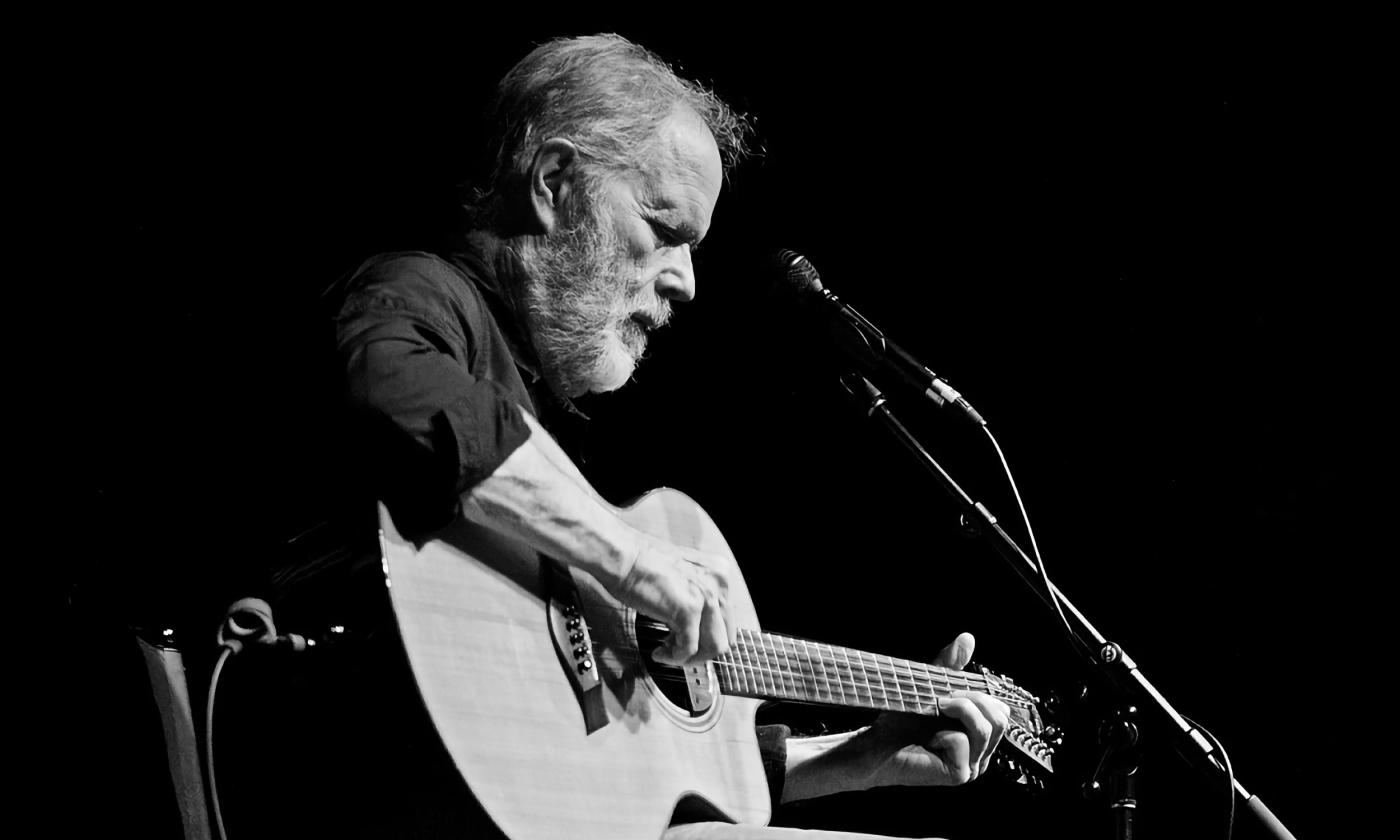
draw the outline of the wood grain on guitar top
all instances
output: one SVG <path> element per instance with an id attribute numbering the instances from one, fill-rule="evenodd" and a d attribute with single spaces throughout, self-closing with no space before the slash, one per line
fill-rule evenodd
<path id="1" fill-rule="evenodd" d="M 419 691 L 445 745 L 466 782 L 490 816 L 511 840 L 594 838 L 654 840 L 663 832 L 679 799 L 696 794 L 736 821 L 765 824 L 770 816 L 769 796 L 753 727 L 758 700 L 717 694 L 714 706 L 697 716 L 665 699 L 647 673 L 637 650 L 632 616 L 585 573 L 573 572 L 592 642 L 607 722 L 590 732 L 569 674 L 553 643 L 547 613 L 544 566 L 538 554 L 521 543 L 461 519 L 419 547 L 400 536 L 381 505 L 381 538 L 391 601 Z M 759 625 L 749 593 L 719 529 L 697 504 L 679 492 L 663 489 L 650 493 L 619 513 L 634 528 L 729 560 L 733 614 L 739 626 L 756 630 Z"/>

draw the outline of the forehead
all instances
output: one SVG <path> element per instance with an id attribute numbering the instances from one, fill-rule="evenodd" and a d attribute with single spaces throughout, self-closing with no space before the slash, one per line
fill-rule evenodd
<path id="1" fill-rule="evenodd" d="M 643 175 L 637 185 L 639 202 L 645 210 L 671 217 L 673 221 L 693 228 L 692 233 L 696 239 L 703 237 L 708 229 L 722 184 L 723 170 L 717 144 L 702 120 L 688 109 L 680 109 L 658 127 L 656 139 L 659 163 Z"/>

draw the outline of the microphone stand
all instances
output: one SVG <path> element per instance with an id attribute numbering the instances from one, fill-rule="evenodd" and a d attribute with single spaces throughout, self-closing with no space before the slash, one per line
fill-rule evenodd
<path id="1" fill-rule="evenodd" d="M 1119 707 L 1100 727 L 1099 738 L 1105 749 L 1089 788 L 1096 791 L 1102 787 L 1098 779 L 1108 770 L 1116 838 L 1131 839 L 1136 800 L 1135 787 L 1139 737 L 1135 720 L 1139 706 L 1146 706 L 1155 718 L 1168 724 L 1177 751 L 1194 769 L 1212 779 L 1226 771 L 1211 745 L 1198 729 L 1187 722 L 1149 681 L 1122 647 L 1103 636 L 1054 584 L 1043 578 L 1035 562 L 1021 550 L 984 505 L 972 499 L 891 411 L 882 393 L 864 376 L 849 373 L 841 378 L 842 387 L 864 406 L 868 418 L 878 419 L 955 500 L 962 510 L 963 521 L 986 539 L 1051 611 L 1058 603 L 1067 625 L 1070 643 L 1118 694 Z M 1270 835 L 1281 840 L 1294 840 L 1293 836 L 1257 796 L 1251 796 L 1237 779 L 1233 779 L 1234 790 Z"/>

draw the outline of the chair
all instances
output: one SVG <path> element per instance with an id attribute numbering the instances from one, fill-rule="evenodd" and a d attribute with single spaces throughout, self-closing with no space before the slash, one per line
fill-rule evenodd
<path id="1" fill-rule="evenodd" d="M 144 659 L 154 699 L 159 710 L 166 747 L 169 770 L 185 840 L 212 840 L 197 731 L 187 683 L 183 656 L 173 642 L 171 631 L 150 631 L 136 630 L 136 640 Z"/>

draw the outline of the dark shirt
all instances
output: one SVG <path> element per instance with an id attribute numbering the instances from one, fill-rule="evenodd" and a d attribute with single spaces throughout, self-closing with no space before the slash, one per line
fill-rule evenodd
<path id="1" fill-rule="evenodd" d="M 552 431 L 578 422 L 579 412 L 548 389 L 528 342 L 519 332 L 507 293 L 499 287 L 489 265 L 472 252 L 456 253 L 450 261 L 421 251 L 379 255 L 365 262 L 336 291 L 336 342 L 349 394 L 372 470 L 375 489 L 404 533 L 426 532 L 446 524 L 457 513 L 459 496 L 495 471 L 531 434 L 518 412 L 522 406 Z M 762 757 L 775 807 L 781 796 L 785 767 L 787 726 L 758 727 Z"/>
<path id="2" fill-rule="evenodd" d="M 518 408 L 540 416 L 536 398 L 543 384 L 519 338 L 507 338 L 500 324 L 513 325 L 503 296 L 488 283 L 467 275 L 488 276 L 480 264 L 454 264 L 424 252 L 404 252 L 379 255 L 362 264 L 341 288 L 335 318 L 337 348 L 358 433 L 352 439 L 370 444 L 363 451 L 371 468 L 373 485 L 406 533 L 442 526 L 456 513 L 459 496 L 492 473 L 530 434 Z"/>

